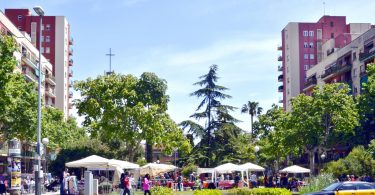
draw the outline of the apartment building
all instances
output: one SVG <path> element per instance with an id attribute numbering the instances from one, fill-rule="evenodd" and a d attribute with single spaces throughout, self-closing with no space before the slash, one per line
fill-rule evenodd
<path id="1" fill-rule="evenodd" d="M 304 90 L 307 95 L 312 94 L 312 90 L 316 85 L 321 86 L 327 83 L 332 83 L 341 82 L 346 83 L 350 86 L 352 95 L 356 95 L 360 94 L 362 87 L 362 83 L 367 82 L 366 68 L 368 64 L 374 62 L 375 56 L 375 28 L 372 28 L 361 35 L 345 46 L 328 55 L 319 63 L 307 71 L 307 82 L 305 83 Z M 331 46 L 324 46 L 328 48 Z"/>
<path id="2" fill-rule="evenodd" d="M 326 16 L 321 17 L 317 22 L 292 22 L 288 23 L 281 33 L 282 39 L 282 45 L 277 48 L 282 52 L 278 59 L 281 63 L 278 67 L 278 71 L 282 72 L 278 77 L 278 81 L 282 83 L 277 90 L 283 94 L 280 103 L 283 103 L 283 107 L 288 112 L 291 108 L 291 104 L 290 100 L 295 97 L 304 92 L 305 84 L 308 80 L 306 72 L 324 59 L 332 58 L 331 54 L 348 44 L 372 27 L 370 23 L 356 23 L 346 24 L 346 16 Z"/>
<path id="3" fill-rule="evenodd" d="M 30 37 L 31 42 L 36 48 L 40 50 L 45 57 L 52 65 L 52 74 L 55 78 L 56 84 L 56 98 L 54 99 L 56 107 L 62 110 L 66 119 L 69 115 L 69 111 L 72 107 L 71 99 L 73 95 L 70 89 L 72 86 L 72 82 L 73 70 L 72 72 L 73 60 L 71 57 L 73 54 L 73 48 L 72 50 L 73 40 L 70 34 L 70 26 L 65 17 L 63 16 L 43 16 L 42 20 L 42 35 L 41 37 L 42 45 L 39 49 L 40 25 L 39 16 L 33 16 L 31 11 L 28 9 L 5 9 L 5 14 L 18 30 L 26 32 Z"/>
<path id="4" fill-rule="evenodd" d="M 14 56 L 17 62 L 17 67 L 16 71 L 20 72 L 25 75 L 26 81 L 38 83 L 39 75 L 39 67 L 38 63 L 39 57 L 39 52 L 37 48 L 31 43 L 31 39 L 28 34 L 20 31 L 18 29 L 1 11 L 0 14 L 0 35 L 9 35 L 13 36 L 15 40 L 17 45 L 17 49 L 14 53 Z M 41 91 L 45 106 L 51 106 L 55 107 L 55 102 L 56 94 L 55 92 L 56 82 L 52 72 L 53 65 L 42 55 L 42 73 L 41 78 L 42 80 Z"/>

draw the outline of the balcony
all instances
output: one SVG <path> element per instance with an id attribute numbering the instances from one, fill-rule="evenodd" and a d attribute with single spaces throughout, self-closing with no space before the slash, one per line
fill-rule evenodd
<path id="1" fill-rule="evenodd" d="M 69 70 L 69 77 L 72 77 L 73 75 L 73 71 L 71 70 Z"/>
<path id="2" fill-rule="evenodd" d="M 38 77 L 35 75 L 34 71 L 28 69 L 24 69 L 23 67 L 22 73 L 26 76 L 26 80 L 30 82 L 36 82 L 38 81 Z"/>
<path id="3" fill-rule="evenodd" d="M 281 97 L 278 102 L 281 103 L 283 103 L 283 99 Z"/>
<path id="4" fill-rule="evenodd" d="M 45 90 L 46 94 L 51 97 L 54 98 L 56 98 L 55 89 L 50 87 L 47 87 Z"/>
<path id="5" fill-rule="evenodd" d="M 312 76 L 312 77 L 307 78 L 307 80 L 304 85 L 305 89 L 304 89 L 305 91 L 311 88 L 316 86 L 317 85 L 317 81 L 316 76 Z"/>
<path id="6" fill-rule="evenodd" d="M 72 109 L 73 107 L 73 103 L 69 103 L 68 106 L 69 109 Z"/>
<path id="7" fill-rule="evenodd" d="M 283 75 L 282 74 L 278 76 L 278 82 L 283 82 Z"/>
<path id="8" fill-rule="evenodd" d="M 69 92 L 69 98 L 73 98 L 73 92 Z"/>
<path id="9" fill-rule="evenodd" d="M 73 59 L 70 59 L 69 62 L 69 66 L 73 66 Z"/>
<path id="10" fill-rule="evenodd" d="M 24 63 L 25 61 L 25 65 L 26 64 L 30 67 L 34 69 L 38 69 L 37 64 L 37 62 L 35 61 L 30 59 L 26 54 L 27 53 L 23 53 L 22 58 L 21 58 Z"/>
<path id="11" fill-rule="evenodd" d="M 283 59 L 284 58 L 280 55 L 279 57 L 278 55 L 278 61 L 282 61 Z"/>
<path id="12" fill-rule="evenodd" d="M 279 45 L 277 48 L 277 50 L 281 51 L 282 49 L 282 45 Z"/>
<path id="13" fill-rule="evenodd" d="M 330 54 L 334 53 L 335 49 L 333 48 L 329 49 L 327 51 L 327 56 L 332 55 Z"/>
<path id="14" fill-rule="evenodd" d="M 325 70 L 321 76 L 322 79 L 325 80 L 326 80 L 333 77 L 334 76 L 350 71 L 352 66 L 351 64 L 344 64 L 340 65 L 335 65 L 331 66 L 327 69 Z"/>
<path id="15" fill-rule="evenodd" d="M 70 81 L 69 83 L 69 87 L 72 88 L 73 86 L 73 81 Z"/>
<path id="16" fill-rule="evenodd" d="M 368 51 L 370 52 L 360 53 L 359 55 L 359 59 L 362 63 L 362 61 L 366 61 L 369 60 L 374 59 L 375 55 L 375 50 L 370 51 L 372 50 Z"/>
<path id="17" fill-rule="evenodd" d="M 281 65 L 278 66 L 278 71 L 283 71 L 283 66 Z"/>
<path id="18" fill-rule="evenodd" d="M 47 74 L 46 75 L 46 81 L 50 84 L 54 86 L 56 85 L 55 78 L 51 73 Z"/>
<path id="19" fill-rule="evenodd" d="M 278 92 L 283 92 L 284 88 L 282 84 L 281 86 L 278 87 Z"/>
<path id="20" fill-rule="evenodd" d="M 74 44 L 74 40 L 75 39 L 71 38 L 69 40 L 69 45 L 73 45 Z"/>
<path id="21" fill-rule="evenodd" d="M 72 57 L 73 53 L 73 49 L 69 49 L 69 55 L 71 55 Z"/>

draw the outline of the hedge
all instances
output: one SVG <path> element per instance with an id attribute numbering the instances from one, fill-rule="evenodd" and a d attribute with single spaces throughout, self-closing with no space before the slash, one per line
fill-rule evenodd
<path id="1" fill-rule="evenodd" d="M 171 188 L 162 187 L 158 186 L 154 186 L 156 187 L 152 187 L 151 190 L 151 194 L 154 195 L 173 195 L 173 192 Z"/>
<path id="2" fill-rule="evenodd" d="M 222 194 L 221 190 L 205 189 L 201 190 L 198 190 L 194 191 L 194 195 L 222 195 Z"/>
<path id="3" fill-rule="evenodd" d="M 284 188 L 253 188 L 255 189 L 237 188 L 239 189 L 234 189 L 230 190 L 228 194 L 231 195 L 291 195 L 292 193 L 292 192 Z"/>

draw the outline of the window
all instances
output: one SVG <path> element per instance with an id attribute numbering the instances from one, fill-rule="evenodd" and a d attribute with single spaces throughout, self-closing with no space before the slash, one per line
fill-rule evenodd
<path id="1" fill-rule="evenodd" d="M 331 33 L 331 38 L 334 38 L 334 33 Z"/>
<path id="2" fill-rule="evenodd" d="M 314 36 L 314 31 L 309 31 L 309 36 L 312 36 L 310 37 Z"/>
<path id="3" fill-rule="evenodd" d="M 304 48 L 307 48 L 308 47 L 308 43 L 306 42 L 304 42 Z"/>
<path id="4" fill-rule="evenodd" d="M 310 54 L 310 59 L 314 59 L 314 54 Z"/>
<path id="5" fill-rule="evenodd" d="M 46 36 L 46 42 L 50 42 L 50 36 Z"/>
<path id="6" fill-rule="evenodd" d="M 304 65 L 304 69 L 306 72 L 309 68 L 309 65 L 307 64 Z"/>
<path id="7" fill-rule="evenodd" d="M 334 22 L 332 20 L 330 23 L 330 27 L 334 27 Z"/>
<path id="8" fill-rule="evenodd" d="M 46 31 L 50 31 L 50 24 L 47 24 L 46 27 Z"/>
<path id="9" fill-rule="evenodd" d="M 346 190 L 356 190 L 356 186 L 353 184 L 348 183 L 344 183 L 339 189 Z"/>
<path id="10" fill-rule="evenodd" d="M 45 53 L 49 54 L 50 52 L 50 47 L 46 47 L 46 52 Z"/>
<path id="11" fill-rule="evenodd" d="M 18 17 L 18 21 L 22 20 L 23 16 L 22 18 L 22 15 L 18 15 L 17 19 Z"/>
<path id="12" fill-rule="evenodd" d="M 18 26 L 18 30 L 21 31 L 22 31 L 22 27 L 20 26 Z"/>
<path id="13" fill-rule="evenodd" d="M 303 31 L 303 36 L 308 36 L 308 31 Z"/>
<path id="14" fill-rule="evenodd" d="M 356 52 L 354 52 L 352 57 L 353 59 L 354 62 L 357 58 Z"/>
<path id="15" fill-rule="evenodd" d="M 358 185 L 357 183 L 358 189 L 359 190 L 363 190 L 374 189 L 374 186 L 368 183 L 359 183 Z M 357 89 L 356 87 L 355 89 Z"/>
<path id="16" fill-rule="evenodd" d="M 44 29 L 44 25 L 43 23 L 41 28 L 42 28 L 43 31 Z"/>
<path id="17" fill-rule="evenodd" d="M 308 59 L 308 54 L 304 54 L 304 59 Z"/>
<path id="18" fill-rule="evenodd" d="M 310 42 L 309 46 L 310 48 L 314 48 L 314 43 L 312 42 Z"/>
<path id="19" fill-rule="evenodd" d="M 44 36 L 41 36 L 41 42 L 44 42 Z"/>
<path id="20" fill-rule="evenodd" d="M 44 53 L 44 47 L 41 47 L 40 50 L 41 53 Z"/>

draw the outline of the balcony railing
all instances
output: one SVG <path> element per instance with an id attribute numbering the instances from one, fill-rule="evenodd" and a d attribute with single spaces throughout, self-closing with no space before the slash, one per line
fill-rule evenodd
<path id="1" fill-rule="evenodd" d="M 69 51 L 69 55 L 73 55 L 73 49 L 70 49 Z"/>
<path id="2" fill-rule="evenodd" d="M 359 59 L 360 61 L 364 61 L 372 58 L 372 60 L 375 56 L 375 50 L 373 50 L 373 51 L 365 53 L 360 53 L 359 55 Z"/>
<path id="3" fill-rule="evenodd" d="M 282 50 L 282 45 L 279 45 L 277 48 L 277 50 Z"/>
<path id="4" fill-rule="evenodd" d="M 73 87 L 73 81 L 70 81 L 69 83 L 69 87 Z"/>
<path id="5" fill-rule="evenodd" d="M 278 61 L 282 61 L 283 59 L 283 57 L 282 56 L 278 56 Z"/>
<path id="6" fill-rule="evenodd" d="M 69 77 L 72 77 L 73 75 L 73 71 L 71 70 L 69 70 Z"/>
<path id="7" fill-rule="evenodd" d="M 281 86 L 278 87 L 278 92 L 283 92 L 284 88 L 282 84 Z"/>
<path id="8" fill-rule="evenodd" d="M 69 98 L 73 98 L 73 92 L 69 92 Z"/>
<path id="9" fill-rule="evenodd" d="M 56 82 L 54 81 L 56 81 L 54 76 L 50 73 L 48 74 L 46 74 L 46 81 L 51 84 L 54 85 L 56 85 Z"/>
<path id="10" fill-rule="evenodd" d="M 315 76 L 313 77 L 311 77 L 307 79 L 307 82 L 306 80 L 304 87 L 305 85 L 305 89 L 306 88 L 313 86 L 317 84 L 317 80 Z"/>
<path id="11" fill-rule="evenodd" d="M 39 81 L 38 80 L 38 78 L 35 74 L 34 71 L 32 71 L 28 69 L 23 69 L 22 72 L 26 77 L 28 81 L 35 82 Z"/>
<path id="12" fill-rule="evenodd" d="M 283 71 L 283 66 L 281 65 L 278 66 L 278 71 Z"/>
<path id="13" fill-rule="evenodd" d="M 30 59 L 26 54 L 27 53 L 23 53 L 22 58 L 23 61 L 32 68 L 34 69 L 38 69 L 37 64 L 37 62 L 33 60 Z"/>
<path id="14" fill-rule="evenodd" d="M 47 95 L 51 97 L 56 97 L 55 90 L 54 88 L 49 87 L 47 88 L 46 89 Z"/>
<path id="15" fill-rule="evenodd" d="M 283 82 L 283 75 L 282 74 L 278 76 L 278 80 L 279 82 Z"/>
<path id="16" fill-rule="evenodd" d="M 69 39 L 69 44 L 72 45 L 74 44 L 74 39 L 72 38 Z"/>
<path id="17" fill-rule="evenodd" d="M 73 103 L 69 103 L 68 106 L 69 109 L 72 109 L 73 107 Z"/>
<path id="18" fill-rule="evenodd" d="M 69 66 L 73 66 L 73 59 L 70 59 L 69 62 Z"/>
<path id="19" fill-rule="evenodd" d="M 341 65 L 336 65 L 332 66 L 325 70 L 321 76 L 322 79 L 327 79 L 331 77 L 332 76 L 345 72 L 350 71 L 352 66 L 351 64 L 343 64 Z"/>

